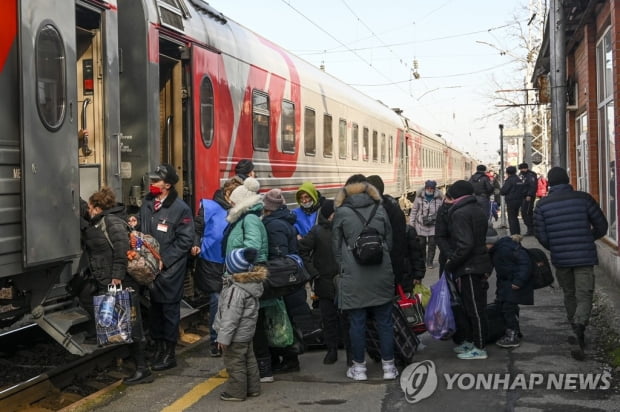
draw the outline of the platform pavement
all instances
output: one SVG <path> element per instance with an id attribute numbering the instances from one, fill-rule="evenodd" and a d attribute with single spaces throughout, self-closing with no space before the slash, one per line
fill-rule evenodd
<path id="1" fill-rule="evenodd" d="M 345 377 L 346 368 L 343 351 L 339 351 L 339 361 L 333 365 L 322 365 L 323 351 L 311 351 L 300 356 L 301 372 L 276 376 L 275 383 L 262 384 L 262 395 L 243 402 L 223 402 L 218 397 L 224 386 L 217 386 L 225 380 L 214 378 L 223 368 L 222 359 L 207 357 L 208 343 L 204 341 L 186 349 L 179 357 L 179 367 L 157 374 L 153 384 L 124 388 L 108 403 L 95 410 L 104 412 L 121 411 L 254 411 L 436 411 L 440 409 L 466 411 L 605 411 L 620 410 L 620 375 L 617 370 L 610 389 L 578 390 L 551 390 L 543 388 L 505 390 L 501 388 L 493 390 L 450 390 L 445 381 L 440 380 L 436 391 L 428 398 L 414 405 L 406 402 L 399 381 L 382 381 L 380 365 L 368 360 L 368 381 L 363 383 L 353 382 Z M 489 359 L 482 361 L 463 361 L 455 358 L 450 341 L 435 341 L 427 334 L 421 335 L 422 344 L 415 361 L 433 360 L 440 378 L 442 373 L 524 374 L 529 377 L 536 373 L 547 374 L 578 373 L 600 374 L 611 369 L 596 356 L 595 338 L 606 331 L 594 326 L 588 329 L 587 359 L 580 363 L 570 357 L 571 345 L 567 344 L 568 326 L 562 302 L 562 291 L 555 284 L 556 288 L 547 288 L 536 291 L 536 306 L 522 306 L 521 321 L 524 337 L 521 347 L 511 350 L 502 349 L 494 345 L 488 345 Z M 599 272 L 597 286 L 597 304 L 609 305 L 597 309 L 598 313 L 617 314 L 620 299 Z M 428 271 L 424 284 L 430 285 L 438 279 L 438 271 L 436 267 Z M 534 237 L 526 237 L 523 242 L 526 247 L 540 247 Z M 494 289 L 494 278 L 491 278 L 490 299 Z"/>

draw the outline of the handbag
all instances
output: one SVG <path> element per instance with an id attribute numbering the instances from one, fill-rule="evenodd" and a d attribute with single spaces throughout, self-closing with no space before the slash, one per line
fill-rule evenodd
<path id="1" fill-rule="evenodd" d="M 284 348 L 293 344 L 294 340 L 294 331 L 288 315 L 284 301 L 281 299 L 274 299 L 274 304 L 263 308 L 265 317 L 264 323 L 268 342 L 270 347 Z"/>
<path id="2" fill-rule="evenodd" d="M 405 294 L 401 285 L 397 285 L 397 289 L 398 295 L 397 302 L 407 321 L 409 328 L 413 330 L 414 333 L 419 334 L 426 332 L 426 327 L 424 323 L 424 309 L 420 300 L 415 297 L 410 297 Z"/>
<path id="3" fill-rule="evenodd" d="M 290 254 L 289 255 L 281 256 L 271 259 L 266 262 L 267 272 L 267 278 L 263 281 L 264 291 L 260 299 L 267 299 L 285 296 L 294 292 L 304 286 L 306 282 L 312 280 L 312 277 L 305 267 L 301 258 L 298 255 Z"/>
<path id="4" fill-rule="evenodd" d="M 127 273 L 137 282 L 142 285 L 151 285 L 159 273 L 159 263 L 161 259 L 159 252 L 159 242 L 153 236 L 136 231 L 132 231 L 129 236 L 130 248 L 127 252 L 128 262 Z"/>
<path id="5" fill-rule="evenodd" d="M 451 304 L 451 296 L 446 273 L 444 272 L 441 277 L 431 288 L 431 296 L 425 313 L 424 320 L 428 331 L 433 338 L 444 340 L 449 338 L 456 332 L 456 326 Z"/>
<path id="6" fill-rule="evenodd" d="M 100 346 L 132 342 L 132 309 L 131 311 L 132 294 L 130 289 L 123 289 L 121 285 L 114 285 L 110 284 L 106 293 L 102 295 L 97 295 L 93 297 L 94 314 L 97 338 L 97 341 Z"/>

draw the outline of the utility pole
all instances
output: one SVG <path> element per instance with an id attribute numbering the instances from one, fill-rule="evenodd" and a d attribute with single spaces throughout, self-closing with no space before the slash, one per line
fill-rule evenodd
<path id="1" fill-rule="evenodd" d="M 505 171 L 504 164 L 504 144 L 503 131 L 504 125 L 499 123 L 500 137 L 500 179 L 502 187 L 504 183 L 504 169 Z M 501 213 L 501 221 L 500 228 L 504 229 L 507 228 L 506 216 L 507 210 L 505 199 L 502 199 L 502 205 L 505 207 Z"/>
<path id="2" fill-rule="evenodd" d="M 562 0 L 552 0 L 550 10 L 550 44 L 552 45 L 550 49 L 550 78 L 552 110 L 551 118 L 552 148 L 552 158 L 551 165 L 567 168 L 566 117 L 566 71 L 565 30 L 565 18 Z"/>

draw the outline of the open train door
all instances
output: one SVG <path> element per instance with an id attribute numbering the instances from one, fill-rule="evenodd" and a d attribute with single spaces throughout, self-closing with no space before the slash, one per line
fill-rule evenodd
<path id="1" fill-rule="evenodd" d="M 76 37 L 74 0 L 56 0 L 52 2 L 42 2 L 38 0 L 20 0 L 19 4 L 19 46 L 20 64 L 22 160 L 21 179 L 22 187 L 24 266 L 29 267 L 74 256 L 80 253 L 79 214 L 79 185 L 76 126 L 76 76 L 75 49 Z"/>

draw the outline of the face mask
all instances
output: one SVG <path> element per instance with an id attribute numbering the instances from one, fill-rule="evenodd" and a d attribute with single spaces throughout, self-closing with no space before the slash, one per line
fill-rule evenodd
<path id="1" fill-rule="evenodd" d="M 152 195 L 157 196 L 161 194 L 162 192 L 161 188 L 157 186 L 153 185 L 150 185 L 149 190 L 149 191 Z"/>
<path id="2" fill-rule="evenodd" d="M 434 194 L 434 191 L 430 191 L 426 190 L 425 193 L 425 194 L 429 196 Z"/>
<path id="3" fill-rule="evenodd" d="M 308 209 L 312 207 L 314 203 L 313 201 L 307 201 L 309 202 L 305 202 L 301 203 L 301 206 L 306 209 Z"/>

